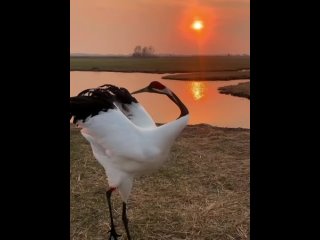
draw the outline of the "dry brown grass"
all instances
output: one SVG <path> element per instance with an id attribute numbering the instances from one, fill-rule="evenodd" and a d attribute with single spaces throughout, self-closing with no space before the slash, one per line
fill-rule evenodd
<path id="1" fill-rule="evenodd" d="M 249 146 L 250 130 L 244 129 L 238 129 L 218 128 L 202 124 L 187 127 L 175 143 L 169 160 L 158 172 L 152 175 L 141 177 L 135 180 L 133 189 L 128 206 L 129 227 L 134 240 L 143 240 L 152 239 L 157 240 L 200 239 L 207 240 L 211 239 L 232 240 L 249 239 Z M 94 158 L 89 145 L 79 133 L 78 129 L 71 127 L 71 225 L 71 239 L 77 240 L 90 239 L 107 239 L 109 227 L 109 218 L 105 194 L 107 183 L 104 171 Z M 117 230 L 123 236 L 119 239 L 126 239 L 125 233 L 121 219 L 121 200 L 117 192 L 113 196 L 113 205 Z"/>

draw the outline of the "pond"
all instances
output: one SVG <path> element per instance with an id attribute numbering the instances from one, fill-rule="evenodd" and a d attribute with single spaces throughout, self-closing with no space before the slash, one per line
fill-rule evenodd
<path id="1" fill-rule="evenodd" d="M 72 71 L 70 74 L 70 96 L 74 96 L 84 89 L 97 87 L 107 83 L 126 88 L 131 92 L 147 86 L 152 81 L 158 81 L 172 90 L 188 108 L 190 113 L 190 119 L 189 124 L 195 124 L 204 123 L 219 127 L 246 128 L 250 128 L 250 100 L 244 98 L 236 97 L 219 93 L 218 88 L 222 86 L 232 85 L 247 81 L 248 80 L 216 81 L 188 81 L 166 80 L 160 78 L 167 74 L 133 73 L 105 72 L 88 72 Z M 155 122 L 163 123 L 175 120 L 180 114 L 179 108 L 167 97 L 162 95 L 147 93 L 143 93 L 135 95 L 139 102 L 143 105 L 153 118 Z"/>

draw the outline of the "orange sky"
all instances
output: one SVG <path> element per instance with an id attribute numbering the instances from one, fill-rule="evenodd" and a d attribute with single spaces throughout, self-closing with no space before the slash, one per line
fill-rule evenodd
<path id="1" fill-rule="evenodd" d="M 139 45 L 146 46 L 153 46 L 156 53 L 187 54 L 250 54 L 250 0 L 156 0 L 120 0 L 116 1 L 106 0 L 70 0 L 71 9 L 70 18 L 71 25 L 70 42 L 71 53 L 119 54 L 131 54 L 135 46 Z M 196 18 L 204 22 L 204 28 L 198 32 L 189 28 Z"/>

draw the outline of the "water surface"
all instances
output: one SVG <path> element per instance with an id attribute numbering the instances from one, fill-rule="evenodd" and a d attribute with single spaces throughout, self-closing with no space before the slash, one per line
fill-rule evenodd
<path id="1" fill-rule="evenodd" d="M 130 92 L 147 86 L 150 82 L 155 80 L 159 81 L 168 87 L 182 100 L 189 110 L 190 114 L 190 119 L 189 124 L 207 123 L 214 126 L 225 127 L 233 127 L 250 128 L 250 100 L 244 98 L 236 97 L 230 95 L 220 94 L 217 89 L 222 86 L 238 84 L 247 80 L 217 81 L 188 81 L 166 80 L 160 78 L 167 74 L 133 73 L 105 72 L 82 72 L 72 71 L 70 74 L 70 96 L 75 96 L 81 91 L 88 88 L 93 88 L 108 83 L 127 88 Z M 167 96 L 148 93 L 142 93 L 135 95 L 137 99 L 151 115 L 156 122 L 163 123 L 171 121 L 178 117 L 180 113 L 179 109 Z"/>

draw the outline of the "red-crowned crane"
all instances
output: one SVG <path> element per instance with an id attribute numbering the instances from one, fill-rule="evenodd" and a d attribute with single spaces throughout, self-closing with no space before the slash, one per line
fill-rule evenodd
<path id="1" fill-rule="evenodd" d="M 73 123 L 77 124 L 81 128 L 81 133 L 90 143 L 94 156 L 100 164 L 104 167 L 108 179 L 109 187 L 106 193 L 110 217 L 110 223 L 111 227 L 109 240 L 113 239 L 116 240 L 119 235 L 116 232 L 113 219 L 111 203 L 111 193 L 118 188 L 123 204 L 122 218 L 128 239 L 131 240 L 128 224 L 126 206 L 132 187 L 134 177 L 154 171 L 161 167 L 164 162 L 168 157 L 171 147 L 178 136 L 188 123 L 189 115 L 189 111 L 179 98 L 168 88 L 163 85 L 159 82 L 153 81 L 146 87 L 130 94 L 127 89 L 118 87 L 108 84 L 96 88 L 84 90 L 76 96 L 70 98 L 70 120 L 73 116 Z M 143 93 L 141 92 L 147 92 L 167 95 L 181 110 L 180 116 L 175 120 L 158 127 L 146 111 L 131 94 Z"/>

